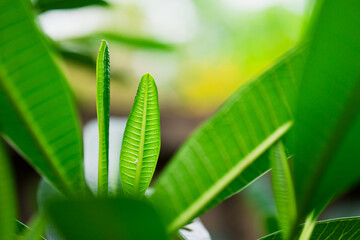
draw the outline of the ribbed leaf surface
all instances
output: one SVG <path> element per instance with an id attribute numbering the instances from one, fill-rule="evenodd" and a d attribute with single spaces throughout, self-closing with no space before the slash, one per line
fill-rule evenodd
<path id="1" fill-rule="evenodd" d="M 152 178 L 158 158 L 160 149 L 160 119 L 157 88 L 153 77 L 149 74 L 145 74 L 141 80 L 135 100 L 125 128 L 120 157 L 120 175 L 124 193 L 131 196 L 143 196 Z"/>
<path id="2" fill-rule="evenodd" d="M 150 197 L 154 203 L 158 205 L 160 210 L 167 209 L 162 213 L 169 232 L 174 232 L 200 214 L 203 210 L 211 207 L 240 190 L 269 169 L 269 162 L 267 158 L 259 157 L 291 127 L 292 119 L 291 102 L 296 90 L 298 71 L 301 67 L 303 62 L 303 50 L 298 50 L 286 56 L 274 66 L 268 70 L 261 76 L 240 88 L 222 107 L 215 115 L 201 126 L 187 141 L 178 152 L 169 165 L 163 172 L 154 186 L 155 193 Z"/>
<path id="3" fill-rule="evenodd" d="M 315 227 L 310 239 L 311 240 L 355 240 L 360 239 L 360 218 L 355 217 L 353 218 L 344 218 L 318 222 Z M 280 231 L 275 233 L 267 236 L 258 240 L 283 240 L 283 238 Z M 300 226 L 298 232 L 300 232 L 301 228 Z"/>
<path id="4" fill-rule="evenodd" d="M 69 88 L 62 74 L 55 63 L 40 32 L 35 25 L 29 9 L 28 3 L 21 0 L 2 0 L 0 4 L 0 101 L 0 120 L 1 130 L 7 141 L 27 159 L 31 165 L 61 191 L 65 193 L 84 188 L 84 182 L 82 162 L 82 147 L 79 124 L 76 114 L 73 100 L 70 94 Z"/>
<path id="5" fill-rule="evenodd" d="M 277 209 L 278 215 L 278 221 L 284 235 L 284 239 L 288 239 L 293 224 L 296 219 L 296 209 L 295 194 L 293 184 L 292 176 L 290 170 L 288 161 L 282 141 L 279 141 L 271 147 L 269 156 L 271 164 L 272 170 L 272 184 L 274 192 L 275 201 Z"/>
<path id="6" fill-rule="evenodd" d="M 110 95 L 110 67 L 109 52 L 107 42 L 103 40 L 100 47 L 99 53 L 97 59 L 96 75 L 97 85 L 97 94 L 96 98 L 97 112 L 98 125 L 99 133 L 99 154 L 98 177 L 98 193 L 101 195 L 107 195 L 108 189 L 108 169 L 109 161 L 108 157 L 109 153 L 109 117 Z"/>
<path id="7" fill-rule="evenodd" d="M 16 208 L 15 193 L 11 170 L 9 164 L 9 160 L 6 153 L 5 154 L 5 149 L 3 145 L 2 139 L 0 137 L 0 239 L 7 240 L 14 240 L 15 225 L 14 218 L 15 220 Z"/>
<path id="8" fill-rule="evenodd" d="M 305 65 L 303 81 L 299 90 L 299 97 L 296 110 L 296 121 L 294 127 L 294 180 L 300 218 L 306 216 L 315 208 L 321 209 L 334 197 L 346 190 L 360 180 L 360 150 L 359 146 L 360 138 L 360 30 L 360 16 L 359 12 L 360 6 L 360 1 L 354 0 L 324 0 L 317 2 L 317 14 L 314 19 L 312 28 L 309 34 L 311 41 L 309 55 Z"/>

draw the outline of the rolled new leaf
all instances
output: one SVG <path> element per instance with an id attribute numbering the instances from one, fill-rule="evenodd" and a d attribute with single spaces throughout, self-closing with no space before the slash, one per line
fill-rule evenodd
<path id="1" fill-rule="evenodd" d="M 142 77 L 133 106 L 126 125 L 122 145 L 120 159 L 120 176 L 123 189 L 125 195 L 136 197 L 140 197 L 143 196 L 150 182 L 154 172 L 158 158 L 160 149 L 160 119 L 157 88 L 153 77 L 148 73 Z"/>
<path id="2" fill-rule="evenodd" d="M 104 39 L 102 41 L 97 59 L 96 71 L 97 91 L 96 99 L 97 111 L 98 124 L 99 136 L 99 149 L 98 182 L 98 195 L 107 195 L 108 191 L 108 163 L 109 141 L 109 116 L 110 94 L 110 71 L 109 52 L 107 43 Z"/>

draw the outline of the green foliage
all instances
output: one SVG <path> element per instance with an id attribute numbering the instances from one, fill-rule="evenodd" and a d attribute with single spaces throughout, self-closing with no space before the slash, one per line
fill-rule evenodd
<path id="1" fill-rule="evenodd" d="M 44 217 L 41 215 L 35 215 L 32 220 L 30 224 L 31 227 L 25 227 L 22 232 L 22 240 L 42 240 L 44 239 L 41 235 L 43 232 L 45 224 Z"/>
<path id="2" fill-rule="evenodd" d="M 284 235 L 284 239 L 288 239 L 291 233 L 291 229 L 296 219 L 296 208 L 295 195 L 293 185 L 292 176 L 290 171 L 288 159 L 286 155 L 284 147 L 281 141 L 277 141 L 270 150 L 270 159 L 272 170 L 272 179 L 275 201 L 278 212 L 278 220 L 281 227 Z"/>
<path id="3" fill-rule="evenodd" d="M 67 84 L 61 72 L 52 57 L 42 36 L 35 25 L 27 5 L 21 0 L 5 0 L 0 2 L 0 52 L 0 100 L 1 104 L 0 113 L 1 132 L 4 137 L 38 172 L 46 178 L 63 193 L 72 194 L 75 190 L 81 192 L 85 187 L 82 164 L 82 144 L 79 125 L 73 101 Z"/>
<path id="4" fill-rule="evenodd" d="M 46 240 L 41 235 L 43 229 L 44 223 L 44 219 L 42 218 L 37 218 L 36 218 L 34 223 L 33 221 L 33 227 L 35 224 L 36 228 L 37 229 L 32 229 L 23 223 L 17 220 L 15 221 L 16 223 L 16 235 L 18 239 L 27 240 Z"/>
<path id="5" fill-rule="evenodd" d="M 147 239 L 154 239 L 163 240 L 167 239 L 163 225 L 158 215 L 151 205 L 145 201 L 123 198 L 116 199 L 95 199 L 73 200 L 59 200 L 50 202 L 46 209 L 47 215 L 51 221 L 58 229 L 65 239 L 70 240 L 92 240 L 115 239 L 140 240 Z"/>
<path id="6" fill-rule="evenodd" d="M 4 148 L 2 140 L 0 138 L 0 239 L 5 240 L 12 240 L 14 235 L 15 229 L 15 224 L 13 219 L 16 217 L 16 206 L 14 186 L 12 176 L 11 170 L 9 164 L 9 160 Z"/>
<path id="7" fill-rule="evenodd" d="M 327 221 L 321 221 L 316 223 L 313 233 L 309 239 L 312 240 L 353 240 L 360 238 L 360 218 L 356 217 L 351 218 L 347 218 L 335 219 Z M 281 232 L 276 232 L 258 240 L 283 240 Z M 302 227 L 298 227 L 298 231 L 299 233 Z"/>
<path id="8" fill-rule="evenodd" d="M 159 112 L 157 88 L 153 78 L 149 73 L 143 75 L 135 98 L 133 107 L 127 121 L 123 139 L 120 157 L 120 176 L 125 196 L 126 195 L 139 197 L 143 196 L 150 182 L 154 172 L 160 151 L 160 119 Z"/>
<path id="9" fill-rule="evenodd" d="M 356 159 L 360 154 L 358 144 L 360 140 L 360 120 L 359 116 L 360 98 L 360 28 L 359 1 L 351 0 L 340 1 L 330 0 L 317 2 L 316 12 L 311 28 L 308 34 L 310 41 L 310 51 L 305 64 L 303 79 L 299 92 L 295 117 L 296 121 L 294 127 L 294 181 L 300 217 L 304 217 L 316 208 L 323 208 L 330 200 L 356 183 L 360 178 L 360 162 Z"/>
<path id="10" fill-rule="evenodd" d="M 269 169 L 269 162 L 266 153 L 265 157 L 259 157 L 285 133 L 289 130 L 292 124 L 292 101 L 296 90 L 298 75 L 303 63 L 304 52 L 300 49 L 290 53 L 259 77 L 240 88 L 222 107 L 218 112 L 198 129 L 187 141 L 172 160 L 168 167 L 163 172 L 154 186 L 155 191 L 151 198 L 161 208 L 167 208 L 163 216 L 169 232 L 174 232 L 200 214 L 203 209 L 212 207 L 226 198 L 238 192 L 248 184 Z"/>
<path id="11" fill-rule="evenodd" d="M 47 219 L 65 239 L 165 239 L 205 211 L 232 195 L 237 193 L 272 167 L 274 196 L 278 211 L 278 221 L 284 233 L 276 233 L 262 239 L 292 239 L 300 235 L 300 240 L 315 239 L 357 239 L 359 233 L 358 218 L 332 220 L 315 224 L 315 219 L 331 199 L 355 184 L 360 179 L 360 164 L 355 157 L 360 155 L 358 146 L 360 131 L 359 111 L 360 107 L 360 29 L 359 3 L 354 0 L 323 0 L 318 2 L 314 19 L 307 37 L 309 47 L 296 48 L 257 78 L 241 87 L 225 104 L 188 139 L 159 178 L 150 197 L 152 205 L 143 199 L 154 173 L 160 150 L 160 121 L 157 88 L 153 77 L 148 73 L 142 77 L 134 103 L 125 128 L 120 157 L 120 175 L 124 194 L 131 199 L 120 196 L 114 199 L 96 198 L 72 199 L 67 197 L 86 191 L 82 163 L 82 144 L 79 125 L 70 91 L 30 13 L 27 5 L 21 0 L 5 0 L 0 3 L 0 120 L 1 134 L 51 185 L 43 181 L 39 189 L 40 211 L 44 206 Z M 101 197 L 107 197 L 108 184 L 110 77 L 109 53 L 107 43 L 103 41 L 99 51 L 96 70 L 97 86 L 97 109 L 99 132 L 99 149 L 98 192 Z M 0 144 L 0 239 L 13 240 L 15 225 L 12 220 L 15 216 L 14 194 L 6 154 Z M 42 12 L 50 9 L 79 7 L 104 1 L 75 1 L 39 0 L 34 3 Z M 154 41 L 108 34 L 102 34 L 111 40 L 132 45 L 169 50 L 168 46 Z M 32 230 L 22 227 L 21 234 L 27 240 L 38 239 L 45 222 L 39 217 L 32 226 Z M 294 152 L 294 182 L 283 142 Z M 296 226 L 307 217 L 303 230 Z M 285 135 L 292 126 L 295 121 L 293 134 Z M 77 41 L 92 41 L 86 37 Z M 287 136 L 292 136 L 293 142 L 288 142 Z"/>
<path id="12" fill-rule="evenodd" d="M 109 117 L 110 95 L 110 67 L 109 52 L 107 43 L 104 39 L 101 44 L 97 60 L 96 70 L 97 92 L 96 98 L 97 112 L 99 135 L 99 161 L 98 170 L 98 195 L 107 195 L 108 191 L 108 169 L 109 161 L 108 157 L 109 153 Z"/>

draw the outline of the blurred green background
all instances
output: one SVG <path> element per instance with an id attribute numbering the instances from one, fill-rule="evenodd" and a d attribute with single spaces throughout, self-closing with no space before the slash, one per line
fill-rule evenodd
<path id="1" fill-rule="evenodd" d="M 111 116 L 128 117 L 140 78 L 143 73 L 150 72 L 154 77 L 158 86 L 161 113 L 162 145 L 157 172 L 158 174 L 177 149 L 196 126 L 215 111 L 238 87 L 270 66 L 279 57 L 298 43 L 309 16 L 309 3 L 305 0 L 175 0 L 123 0 L 103 1 L 97 0 L 75 1 L 64 10 L 64 0 L 33 0 L 32 4 L 39 28 L 48 36 L 49 43 L 54 49 L 59 63 L 69 81 L 77 101 L 83 124 L 96 117 L 95 96 L 96 91 L 95 70 L 95 61 L 101 38 L 109 42 L 111 65 Z M 269 202 L 270 186 L 264 188 L 267 181 L 265 175 L 264 184 L 259 184 L 243 194 L 228 200 L 205 215 L 202 219 L 214 239 L 255 239 L 275 229 L 273 216 L 275 212 L 273 202 Z M 26 222 L 36 207 L 35 195 L 38 179 L 36 173 L 14 153 L 20 205 L 21 219 Z M 85 2 L 91 5 L 84 7 L 78 7 Z"/>

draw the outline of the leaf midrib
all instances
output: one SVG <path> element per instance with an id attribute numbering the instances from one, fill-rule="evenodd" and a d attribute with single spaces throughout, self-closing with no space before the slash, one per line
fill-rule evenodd
<path id="1" fill-rule="evenodd" d="M 167 230 L 168 233 L 171 234 L 181 227 L 186 224 L 188 220 L 194 218 L 197 213 L 204 206 L 205 206 L 215 197 L 230 183 L 245 169 L 263 153 L 267 149 L 277 140 L 285 133 L 290 129 L 293 123 L 292 121 L 288 121 L 282 125 L 278 128 L 262 142 L 252 151 L 239 162 L 226 174 L 221 178 L 210 188 L 206 191 L 184 211 L 168 225 Z"/>
<path id="2" fill-rule="evenodd" d="M 145 135 L 147 116 L 147 109 L 148 81 L 148 76 L 145 82 L 145 88 L 143 108 L 142 119 L 142 123 L 140 137 L 139 151 L 138 160 L 136 168 L 136 173 L 134 183 L 134 194 L 137 195 L 139 194 L 140 181 L 141 177 L 143 158 L 144 149 Z"/>

